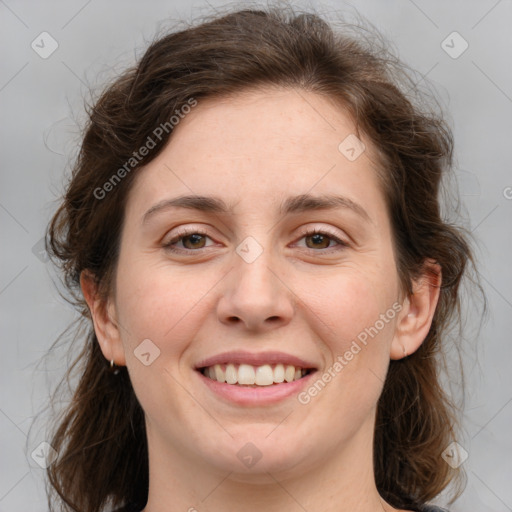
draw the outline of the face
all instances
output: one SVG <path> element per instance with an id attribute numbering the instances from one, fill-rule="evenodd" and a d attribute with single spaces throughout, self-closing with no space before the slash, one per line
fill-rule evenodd
<path id="1" fill-rule="evenodd" d="M 390 222 L 376 172 L 370 143 L 362 139 L 367 148 L 354 160 L 360 150 L 351 139 L 339 145 L 356 130 L 347 114 L 323 97 L 304 91 L 270 89 L 244 93 L 230 99 L 201 101 L 176 127 L 172 138 L 162 153 L 139 173 L 127 201 L 115 287 L 115 296 L 108 308 L 119 327 L 119 337 L 104 350 L 116 355 L 117 364 L 126 364 L 137 396 L 145 412 L 150 450 L 185 464 L 246 478 L 268 471 L 284 474 L 305 471 L 361 446 L 371 445 L 377 403 L 389 363 L 401 307 Z M 172 205 L 165 202 L 190 195 L 213 198 L 227 209 L 190 201 Z M 301 195 L 342 198 L 320 208 L 312 208 L 314 201 L 291 201 Z M 214 376 L 243 382 L 247 384 L 219 382 Z"/>

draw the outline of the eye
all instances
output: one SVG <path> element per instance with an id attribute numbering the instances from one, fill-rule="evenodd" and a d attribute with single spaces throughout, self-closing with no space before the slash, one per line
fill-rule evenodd
<path id="1" fill-rule="evenodd" d="M 175 235 L 169 242 L 165 243 L 162 247 L 171 252 L 180 253 L 184 253 L 208 247 L 205 243 L 206 239 L 211 239 L 205 231 L 197 228 L 193 229 L 185 229 Z M 340 246 L 332 250 L 339 250 L 350 246 L 348 243 L 342 240 L 335 234 L 326 229 L 312 228 L 303 233 L 301 239 L 310 239 L 312 245 L 306 244 L 306 248 L 318 253 L 317 249 L 330 249 L 330 243 L 333 241 Z M 175 246 L 182 243 L 182 248 Z M 321 252 L 332 252 L 330 250 Z"/>
<path id="2" fill-rule="evenodd" d="M 341 239 L 335 234 L 326 229 L 313 228 L 308 230 L 304 234 L 303 232 L 302 238 L 306 239 L 306 248 L 310 249 L 314 251 L 317 249 L 329 249 L 330 242 L 332 241 L 336 242 L 340 247 L 333 249 L 338 250 L 343 249 L 349 246 L 349 244 Z M 307 240 L 310 239 L 310 245 L 308 245 Z M 323 251 L 326 252 L 331 252 L 329 251 Z"/>
<path id="3" fill-rule="evenodd" d="M 169 241 L 163 245 L 164 248 L 172 252 L 180 253 L 189 251 L 193 251 L 196 249 L 201 249 L 205 247 L 204 243 L 206 238 L 211 238 L 203 231 L 197 228 L 195 229 L 184 230 L 180 232 Z M 175 245 L 181 243 L 185 248 L 176 248 Z"/>

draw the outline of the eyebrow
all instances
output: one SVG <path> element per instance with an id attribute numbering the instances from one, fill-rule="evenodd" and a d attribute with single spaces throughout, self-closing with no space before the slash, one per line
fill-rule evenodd
<path id="1" fill-rule="evenodd" d="M 304 194 L 286 198 L 281 204 L 279 210 L 279 215 L 295 214 L 308 211 L 321 210 L 348 209 L 354 212 L 366 221 L 373 224 L 373 222 L 367 212 L 361 205 L 346 197 L 342 196 L 326 194 L 324 195 L 317 195 Z M 152 217 L 156 214 L 174 208 L 182 208 L 195 210 L 205 212 L 223 214 L 233 214 L 234 204 L 227 204 L 220 198 L 213 196 L 191 195 L 185 195 L 174 198 L 163 200 L 154 205 L 143 215 L 142 224 L 144 224 Z"/>

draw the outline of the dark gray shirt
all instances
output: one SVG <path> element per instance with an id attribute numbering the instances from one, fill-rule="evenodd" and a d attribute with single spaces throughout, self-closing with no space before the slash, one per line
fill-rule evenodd
<path id="1" fill-rule="evenodd" d="M 436 506 L 430 505 L 424 505 L 419 509 L 418 508 L 417 512 L 449 512 L 448 510 Z M 116 510 L 115 512 L 143 512 L 137 507 L 132 506 L 134 505 L 128 505 L 124 507 Z"/>

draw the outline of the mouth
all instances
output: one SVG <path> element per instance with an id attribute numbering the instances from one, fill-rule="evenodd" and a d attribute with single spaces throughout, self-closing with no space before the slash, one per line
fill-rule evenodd
<path id="1" fill-rule="evenodd" d="M 256 353 L 245 351 L 229 351 L 199 361 L 194 368 L 199 380 L 209 392 L 208 396 L 213 396 L 228 404 L 239 406 L 259 407 L 275 405 L 296 395 L 311 382 L 319 366 L 314 363 L 285 352 L 271 351 Z"/>
<path id="2" fill-rule="evenodd" d="M 316 368 L 307 368 L 290 364 L 279 363 L 275 364 L 266 363 L 258 366 L 249 364 L 226 363 L 200 367 L 197 370 L 205 377 L 216 382 L 228 384 L 233 386 L 259 388 L 258 387 L 278 386 L 300 380 L 314 372 Z"/>

